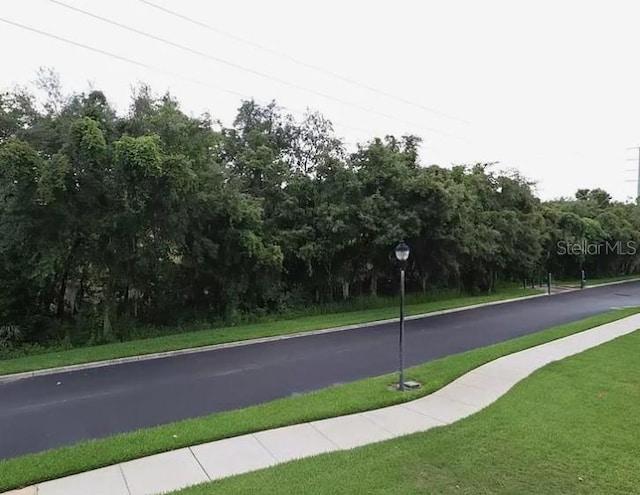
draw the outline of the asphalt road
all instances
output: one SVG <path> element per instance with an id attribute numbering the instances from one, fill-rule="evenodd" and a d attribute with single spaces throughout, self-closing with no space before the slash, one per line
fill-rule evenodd
<path id="1" fill-rule="evenodd" d="M 398 359 L 397 323 L 353 330 L 219 350 L 20 380 L 0 385 L 0 459 L 7 458 L 74 443 L 81 440 L 106 437 L 118 433 L 242 407 L 397 370 Z M 413 320 L 406 323 L 406 366 L 412 365 L 520 336 L 606 311 L 613 307 L 637 305 L 640 300 L 640 281 L 567 293 Z"/>

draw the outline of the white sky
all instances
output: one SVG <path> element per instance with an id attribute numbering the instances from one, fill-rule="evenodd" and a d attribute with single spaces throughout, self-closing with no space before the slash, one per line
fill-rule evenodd
<path id="1" fill-rule="evenodd" d="M 423 136 L 422 164 L 450 164 L 499 161 L 498 168 L 517 168 L 523 175 L 538 182 L 538 192 L 543 199 L 572 195 L 578 187 L 602 187 L 621 201 L 635 196 L 635 176 L 637 152 L 626 148 L 640 145 L 640 67 L 638 57 L 639 2 L 635 0 L 538 0 L 534 1 L 462 0 L 421 1 L 417 0 L 325 0 L 313 3 L 296 0 L 151 1 L 285 54 L 466 121 L 443 117 L 326 76 L 153 9 L 135 0 L 59 0 L 206 53 L 369 109 L 371 113 L 220 64 L 106 24 L 45 0 L 2 0 L 0 17 L 121 55 L 210 85 L 198 84 L 157 71 L 145 69 L 10 26 L 0 22 L 1 68 L 0 89 L 32 81 L 39 66 L 56 68 L 66 90 L 86 91 L 89 83 L 104 91 L 118 110 L 126 110 L 132 84 L 143 80 L 160 93 L 170 89 L 188 113 L 198 114 L 207 111 L 229 126 L 241 99 L 215 88 L 221 87 L 265 101 L 273 99 L 286 108 L 319 110 L 334 122 L 338 134 L 351 144 L 378 135 L 412 133 Z"/>

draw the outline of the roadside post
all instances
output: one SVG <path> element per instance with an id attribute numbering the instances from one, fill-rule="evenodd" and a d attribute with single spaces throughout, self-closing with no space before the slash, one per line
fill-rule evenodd
<path id="1" fill-rule="evenodd" d="M 400 266 L 400 317 L 399 340 L 399 382 L 398 384 L 399 390 L 404 392 L 405 388 L 404 373 L 404 315 L 405 293 L 405 274 L 406 262 L 409 256 L 410 250 L 408 245 L 403 240 L 395 247 L 395 254 Z"/>

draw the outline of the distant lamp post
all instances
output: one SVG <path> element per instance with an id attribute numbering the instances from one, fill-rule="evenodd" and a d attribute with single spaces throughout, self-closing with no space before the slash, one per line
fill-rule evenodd
<path id="1" fill-rule="evenodd" d="M 405 271 L 406 265 L 410 252 L 409 246 L 402 240 L 395 248 L 395 255 L 400 265 L 400 293 L 401 297 L 400 306 L 400 317 L 399 340 L 399 389 L 404 392 L 405 389 L 404 372 L 404 315 L 405 293 Z"/>

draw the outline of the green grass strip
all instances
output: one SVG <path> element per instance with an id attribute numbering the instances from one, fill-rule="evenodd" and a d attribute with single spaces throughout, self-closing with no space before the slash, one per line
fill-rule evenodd
<path id="1" fill-rule="evenodd" d="M 294 397 L 290 397 L 242 409 L 174 423 L 78 444 L 11 459 L 0 462 L 0 492 L 145 456 L 188 446 L 283 426 L 374 409 L 407 401 L 432 393 L 467 372 L 496 358 L 610 322 L 640 312 L 640 308 L 627 308 L 612 311 L 490 346 L 468 351 L 410 368 L 407 372 L 407 377 L 423 383 L 422 389 L 401 394 L 391 391 L 388 386 L 396 380 L 395 375 L 386 375 L 345 384 Z"/>
<path id="2" fill-rule="evenodd" d="M 0 361 L 0 375 L 51 368 L 168 351 L 212 345 L 265 337 L 269 337 L 369 322 L 397 317 L 399 307 L 395 306 L 331 314 L 326 314 L 240 326 L 225 327 L 180 333 L 147 339 L 122 342 L 19 357 Z M 516 288 L 508 288 L 494 294 L 486 296 L 463 297 L 412 304 L 407 306 L 407 315 L 414 315 L 519 297 L 540 294 L 540 290 Z"/>
<path id="3" fill-rule="evenodd" d="M 616 282 L 620 282 L 629 281 L 633 280 L 640 279 L 640 275 L 637 274 L 633 275 L 628 275 L 598 278 L 590 279 L 587 275 L 586 280 L 586 286 L 596 286 L 609 283 Z M 576 288 L 580 287 L 580 282 L 579 277 L 575 279 L 557 280 L 552 280 L 552 283 L 565 286 L 576 287 Z"/>
<path id="4" fill-rule="evenodd" d="M 184 495 L 244 494 L 313 495 L 347 494 L 534 495 L 566 494 L 579 495 L 628 495 L 640 493 L 640 375 L 637 360 L 637 350 L 640 346 L 640 332 L 635 332 L 538 370 L 489 407 L 470 417 L 448 426 L 347 451 L 323 455 L 175 492 Z"/>

